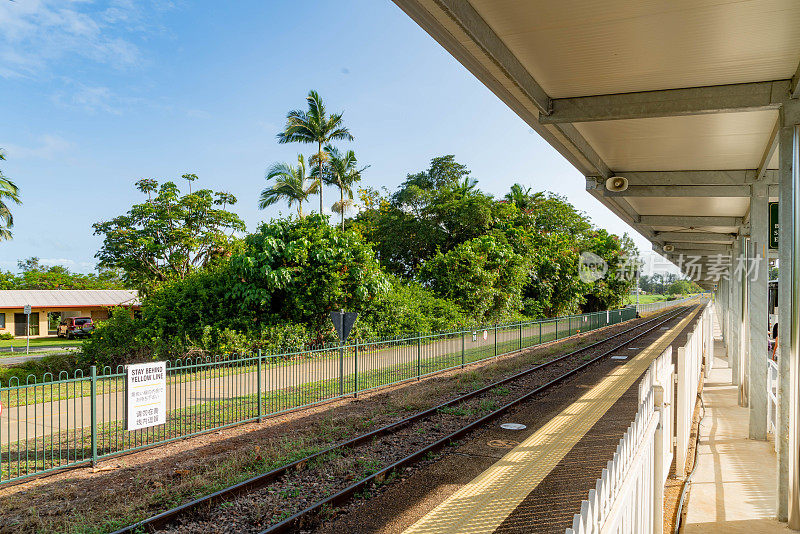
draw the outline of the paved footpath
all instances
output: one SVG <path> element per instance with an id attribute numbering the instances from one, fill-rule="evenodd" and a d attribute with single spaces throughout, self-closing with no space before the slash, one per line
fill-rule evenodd
<path id="1" fill-rule="evenodd" d="M 699 430 L 698 464 L 692 482 L 687 505 L 687 515 L 682 531 L 686 534 L 715 533 L 746 534 L 792 532 L 785 523 L 778 522 L 776 518 L 777 461 L 772 441 L 749 440 L 749 408 L 738 406 L 738 387 L 732 384 L 732 374 L 724 344 L 718 338 L 715 342 L 715 360 L 713 368 L 705 382 L 703 394 L 706 412 Z"/>
<path id="2" fill-rule="evenodd" d="M 5 408 L 0 416 L 0 445 L 41 437 L 71 429 L 89 428 L 91 419 L 91 400 L 89 395 L 70 399 Z M 322 357 L 295 364 L 265 365 L 262 371 L 262 393 L 299 388 L 306 384 L 329 380 L 325 396 L 331 398 L 338 396 L 338 380 L 341 369 L 346 379 L 354 374 L 355 359 L 351 354 L 340 360 L 335 357 Z M 257 394 L 258 371 L 248 371 L 222 376 L 169 384 L 167 390 L 167 408 L 171 410 L 193 406 L 204 403 Z M 421 369 L 425 373 L 425 362 L 453 354 L 453 365 L 457 365 L 461 350 L 461 337 L 423 344 L 419 347 L 412 345 L 369 352 L 364 350 L 359 354 L 358 367 L 359 376 L 363 377 L 365 373 L 405 365 L 416 371 L 418 349 L 421 355 Z M 111 389 L 109 382 L 115 380 L 122 384 L 121 379 L 99 379 L 96 411 L 98 424 L 111 423 L 124 420 L 125 399 L 123 390 L 103 393 L 104 389 Z M 466 351 L 481 349 L 491 351 L 494 344 L 494 333 L 490 328 L 484 341 L 479 330 L 475 342 L 468 334 L 464 341 Z M 497 343 L 508 343 L 519 339 L 519 329 L 498 332 Z M 523 330 L 524 338 L 539 336 L 538 324 Z M 544 323 L 541 336 L 553 335 L 555 328 L 554 323 Z M 35 389 L 48 391 L 50 386 L 44 385 Z M 4 392 L 1 401 L 7 399 Z"/>

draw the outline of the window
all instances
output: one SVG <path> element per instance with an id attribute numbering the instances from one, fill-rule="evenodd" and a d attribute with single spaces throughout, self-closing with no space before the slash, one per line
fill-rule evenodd
<path id="1" fill-rule="evenodd" d="M 6 324 L 5 323 L 5 313 L 0 312 L 0 329 L 5 329 Z"/>

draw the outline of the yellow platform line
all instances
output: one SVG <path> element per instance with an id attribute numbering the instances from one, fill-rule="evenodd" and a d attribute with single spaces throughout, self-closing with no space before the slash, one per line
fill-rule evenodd
<path id="1" fill-rule="evenodd" d="M 492 533 L 548 474 L 607 411 L 636 381 L 655 358 L 665 350 L 698 312 L 697 308 L 653 343 L 624 364 L 616 368 L 600 382 L 498 461 L 406 530 L 407 534 L 452 533 Z"/>

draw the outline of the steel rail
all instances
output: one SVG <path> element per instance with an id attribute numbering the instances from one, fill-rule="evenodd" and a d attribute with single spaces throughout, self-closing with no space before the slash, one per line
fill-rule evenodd
<path id="1" fill-rule="evenodd" d="M 291 471 L 299 471 L 309 462 L 330 452 L 359 445 L 374 438 L 393 433 L 416 421 L 438 413 L 442 409 L 475 397 L 488 391 L 575 356 L 666 317 L 652 327 L 526 394 L 455 432 L 415 453 L 325 499 L 271 527 L 263 532 L 285 532 L 301 518 L 326 505 L 335 504 L 367 485 L 377 477 L 383 475 L 400 466 L 412 463 L 422 455 L 455 439 L 502 413 L 511 407 L 556 384 L 641 337 L 690 309 L 684 306 L 675 312 L 665 313 L 591 344 L 497 381 L 400 420 L 334 445 L 323 450 L 215 492 L 183 504 L 113 532 L 117 534 L 147 531 L 152 532 L 174 521 L 184 514 L 257 489 L 279 479 Z"/>
<path id="2" fill-rule="evenodd" d="M 292 516 L 260 532 L 260 534 L 274 534 L 292 531 L 302 526 L 305 519 L 317 513 L 324 508 L 339 505 L 349 500 L 353 494 L 360 491 L 377 480 L 383 480 L 393 471 L 417 462 L 429 453 L 435 452 L 455 441 L 486 423 L 502 415 L 511 408 L 524 402 L 539 393 L 563 381 L 594 363 L 638 339 L 667 322 L 688 311 L 688 309 L 682 309 L 631 339 L 624 342 L 596 357 L 523 395 L 481 418 L 466 425 L 460 429 L 424 447 L 388 466 L 366 477 L 333 495 L 321 500 Z"/>

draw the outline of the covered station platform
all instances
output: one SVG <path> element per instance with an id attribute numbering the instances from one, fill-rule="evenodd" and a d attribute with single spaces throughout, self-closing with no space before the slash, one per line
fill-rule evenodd
<path id="1" fill-rule="evenodd" d="M 719 342 L 704 370 L 706 415 L 701 425 L 698 464 L 690 490 L 684 527 L 687 532 L 733 531 L 733 520 L 750 533 L 800 529 L 800 256 L 800 2 L 793 0 L 393 0 L 396 4 L 584 175 L 588 192 L 650 241 L 655 249 L 713 294 Z M 742 460 L 754 451 L 765 453 L 758 459 L 773 467 L 746 469 Z M 770 266 L 779 268 L 774 300 L 767 298 Z M 768 348 L 775 321 L 780 326 L 774 350 Z M 618 532 L 634 532 L 629 525 Z M 689 387 L 678 379 L 677 388 Z"/>

